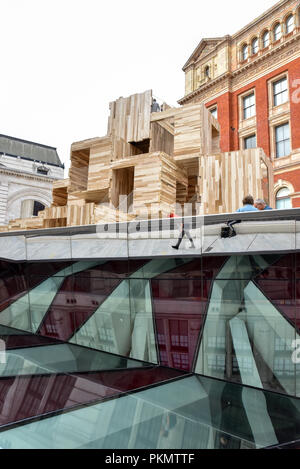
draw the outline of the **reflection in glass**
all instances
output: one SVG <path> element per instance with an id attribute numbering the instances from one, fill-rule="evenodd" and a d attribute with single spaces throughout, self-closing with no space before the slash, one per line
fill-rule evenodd
<path id="1" fill-rule="evenodd" d="M 199 335 L 203 320 L 203 313 L 206 302 L 203 292 L 202 283 L 201 279 L 189 279 L 185 280 L 173 279 L 167 280 L 152 280 L 153 305 L 154 307 L 156 324 L 158 345 L 160 354 L 160 361 L 161 365 L 170 367 L 186 371 L 191 371 L 195 352 Z"/>
<path id="2" fill-rule="evenodd" d="M 179 261 L 175 259 L 156 259 L 143 265 L 126 280 L 122 281 L 81 328 L 75 333 L 70 342 L 113 353 L 153 363 L 158 363 L 154 330 L 150 280 L 157 276 L 189 261 Z"/>
<path id="3" fill-rule="evenodd" d="M 51 304 L 56 296 L 66 277 L 70 276 L 87 268 L 87 265 L 93 266 L 99 264 L 99 262 L 79 262 L 57 272 L 53 276 L 46 278 L 41 275 L 34 276 L 29 276 L 29 283 L 38 286 L 35 286 L 26 293 L 20 298 L 12 303 L 9 307 L 3 310 L 0 314 L 0 323 L 4 325 L 31 332 L 36 332 L 40 325 Z"/>
<path id="4" fill-rule="evenodd" d="M 94 313 L 91 317 L 76 333 L 71 339 L 70 342 L 88 346 L 98 350 L 103 350 L 107 352 L 157 363 L 156 350 L 153 326 L 151 297 L 149 284 L 148 280 L 137 279 L 133 280 L 124 280 L 119 285 Z"/>
<path id="5" fill-rule="evenodd" d="M 43 335 L 57 338 L 61 340 L 68 341 L 74 334 L 79 327 L 81 327 L 114 290 L 119 284 L 121 280 L 109 278 L 105 279 L 89 277 L 84 273 L 83 278 L 77 275 L 66 278 L 46 314 L 38 332 Z"/>
<path id="6" fill-rule="evenodd" d="M 294 399 L 227 383 L 194 376 L 182 379 L 130 395 L 83 408 L 5 431 L 0 436 L 0 446 L 4 440 L 10 448 L 42 448 L 57 449 L 61 448 L 128 449 L 214 449 L 261 448 L 280 444 L 298 439 L 300 434 L 299 419 L 299 402 Z"/>
<path id="7" fill-rule="evenodd" d="M 0 405 L 0 426 L 12 424 L 21 420 L 28 419 L 52 412 L 78 407 L 91 402 L 95 403 L 134 390 L 155 384 L 166 382 L 179 376 L 179 373 L 174 370 L 153 367 L 149 368 L 121 369 L 98 372 L 90 372 L 67 374 L 60 373 L 48 375 L 38 375 L 9 377 L 4 379 L 0 379 L 0 395 L 6 399 Z"/>
<path id="8" fill-rule="evenodd" d="M 213 284 L 195 369 L 197 373 L 222 379 L 233 380 L 252 386 L 274 390 L 292 395 L 299 395 L 299 371 L 292 360 L 292 342 L 300 337 L 295 328 L 295 324 L 285 312 L 284 308 L 280 311 L 280 303 L 284 296 L 285 279 L 276 283 L 278 309 L 276 305 L 276 299 L 272 302 L 258 286 L 265 278 L 268 256 L 246 256 L 240 257 L 232 256 L 223 267 Z M 295 302 L 292 295 L 292 310 L 288 309 L 290 316 L 295 310 Z M 275 260 L 270 256 L 269 261 Z"/>
<path id="9" fill-rule="evenodd" d="M 151 365 L 146 363 L 93 350 L 71 344 L 60 344 L 56 345 L 49 345 L 34 347 L 20 348 L 13 350 L 6 351 L 5 358 L 0 365 L 0 377 L 13 376 L 60 373 L 72 373 L 134 368 L 146 367 Z"/>

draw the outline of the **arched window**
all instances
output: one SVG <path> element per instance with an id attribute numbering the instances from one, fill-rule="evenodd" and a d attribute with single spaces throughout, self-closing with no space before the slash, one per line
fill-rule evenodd
<path id="1" fill-rule="evenodd" d="M 248 59 L 248 44 L 247 46 L 246 44 L 242 46 L 241 57 L 243 62 L 244 61 Z"/>
<path id="2" fill-rule="evenodd" d="M 265 48 L 269 46 L 270 44 L 270 35 L 269 31 L 265 31 L 262 37 L 262 42 L 263 48 Z"/>
<path id="3" fill-rule="evenodd" d="M 276 209 L 290 209 L 292 208 L 292 204 L 290 196 L 290 191 L 287 186 L 282 188 L 277 191 L 276 196 Z"/>
<path id="4" fill-rule="evenodd" d="M 287 34 L 291 33 L 294 29 L 295 24 L 294 20 L 294 16 L 295 15 L 291 14 L 287 17 L 285 24 L 286 30 L 286 34 Z"/>
<path id="5" fill-rule="evenodd" d="M 205 77 L 209 78 L 210 76 L 210 68 L 211 67 L 207 66 L 205 68 Z"/>
<path id="6" fill-rule="evenodd" d="M 33 216 L 38 216 L 38 212 L 44 210 L 45 206 L 41 203 L 35 200 L 23 200 L 21 206 L 21 218 L 29 218 Z"/>
<path id="7" fill-rule="evenodd" d="M 39 212 L 44 210 L 45 208 L 45 206 L 41 203 L 37 201 L 34 201 L 33 210 L 33 216 L 38 216 L 38 214 Z"/>
<path id="8" fill-rule="evenodd" d="M 274 35 L 274 41 L 276 41 L 280 40 L 281 36 L 282 36 L 281 25 L 280 23 L 277 23 L 275 26 L 273 31 Z"/>
<path id="9" fill-rule="evenodd" d="M 252 41 L 252 54 L 254 55 L 258 53 L 259 47 L 259 43 L 258 38 L 254 38 Z"/>

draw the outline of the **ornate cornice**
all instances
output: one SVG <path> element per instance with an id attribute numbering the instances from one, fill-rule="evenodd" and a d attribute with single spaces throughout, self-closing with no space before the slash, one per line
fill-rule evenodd
<path id="1" fill-rule="evenodd" d="M 215 94 L 219 93 L 223 89 L 226 93 L 226 89 L 230 91 L 234 87 L 238 86 L 243 81 L 250 80 L 252 77 L 255 78 L 261 73 L 266 74 L 274 63 L 274 56 L 283 51 L 276 59 L 276 64 L 294 55 L 300 57 L 300 49 L 299 44 L 296 45 L 300 38 L 300 31 L 298 33 L 275 47 L 272 47 L 261 55 L 251 60 L 246 64 L 232 72 L 228 72 L 215 79 L 208 82 L 179 100 L 178 102 L 180 105 L 189 104 L 194 98 L 199 97 L 203 102 L 208 96 L 208 90 L 213 91 L 216 87 Z M 223 87 L 217 86 L 223 83 Z M 278 69 L 281 65 L 279 63 L 277 67 Z M 212 99 L 214 94 L 210 93 Z"/>
<path id="2" fill-rule="evenodd" d="M 1 166 L 0 170 L 0 174 L 4 173 L 4 174 L 20 178 L 22 178 L 39 181 L 42 182 L 47 182 L 52 183 L 58 179 L 48 176 L 44 176 L 21 171 L 12 169 L 10 168 L 2 168 Z"/>
<path id="3" fill-rule="evenodd" d="M 281 0 L 278 2 L 266 11 L 261 15 L 245 26 L 240 30 L 234 34 L 233 33 L 232 39 L 236 39 L 241 36 L 246 32 L 250 30 L 254 27 L 261 23 L 266 19 L 269 17 L 273 17 L 275 13 L 275 12 L 283 10 L 286 6 L 292 0 Z"/>
<path id="4" fill-rule="evenodd" d="M 277 53 L 281 50 L 286 48 L 295 42 L 300 39 L 300 34 L 298 31 L 298 33 L 290 38 L 286 41 L 284 41 L 275 47 L 273 49 L 272 47 L 267 51 L 262 54 L 262 55 L 253 60 L 250 60 L 249 62 L 238 69 L 232 72 L 232 77 L 234 77 L 255 66 L 257 70 L 257 65 L 262 62 L 271 57 Z M 299 48 L 294 51 L 298 51 L 300 57 L 300 52 Z"/>
<path id="5" fill-rule="evenodd" d="M 190 100 L 204 92 L 212 88 L 216 85 L 220 83 L 223 83 L 226 79 L 229 80 L 231 79 L 232 75 L 230 72 L 226 72 L 226 73 L 213 80 L 209 81 L 208 82 L 192 92 L 178 101 L 178 104 L 182 105 L 187 104 Z"/>

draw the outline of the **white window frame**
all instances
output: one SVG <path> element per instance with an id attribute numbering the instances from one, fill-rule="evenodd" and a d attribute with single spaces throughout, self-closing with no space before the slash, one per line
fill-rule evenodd
<path id="1" fill-rule="evenodd" d="M 252 39 L 251 45 L 251 49 L 252 55 L 256 55 L 259 51 L 259 41 L 258 37 L 256 37 Z M 256 44 L 255 48 L 254 49 L 254 44 Z"/>
<path id="2" fill-rule="evenodd" d="M 241 59 L 243 62 L 247 60 L 249 57 L 249 48 L 248 44 L 243 44 L 241 50 Z"/>
<path id="3" fill-rule="evenodd" d="M 275 107 L 277 107 L 289 102 L 289 91 L 288 78 L 285 74 L 285 76 L 283 76 L 277 80 L 274 80 L 272 83 L 273 105 Z M 285 81 L 286 83 L 286 88 L 285 90 L 280 92 L 280 93 L 275 94 L 275 86 L 280 83 Z M 276 103 L 276 97 L 281 95 L 284 93 L 286 93 L 287 98 L 286 100 L 279 103 Z"/>
<path id="4" fill-rule="evenodd" d="M 292 145 L 291 144 L 291 129 L 290 122 L 284 122 L 274 127 L 275 145 L 275 158 L 278 159 L 290 156 L 291 152 Z M 279 127 L 284 127 L 287 126 L 289 127 L 289 139 L 285 139 L 283 140 L 277 141 L 277 129 L 281 128 Z M 290 152 L 280 156 L 278 156 L 278 144 L 283 142 L 285 143 L 286 142 L 289 141 L 289 146 Z"/>
<path id="5" fill-rule="evenodd" d="M 292 208 L 292 204 L 291 193 L 290 189 L 286 186 L 282 186 L 276 191 L 275 200 L 276 209 L 279 209 L 277 203 L 277 202 L 285 200 L 289 200 L 291 204 L 291 207 L 289 208 Z M 285 188 L 287 192 L 284 196 L 278 197 L 278 195 L 281 191 L 285 190 Z"/>
<path id="6" fill-rule="evenodd" d="M 256 96 L 254 90 L 242 97 L 242 112 L 243 120 L 251 119 L 252 118 L 256 116 Z M 254 105 L 252 104 L 251 106 L 245 107 L 245 101 L 251 97 L 253 96 L 254 98 Z M 245 117 L 245 112 L 247 109 L 251 109 L 254 108 L 254 113 L 247 117 Z"/>
<path id="7" fill-rule="evenodd" d="M 243 138 L 243 149 L 247 150 L 248 149 L 252 149 L 257 148 L 257 137 L 256 132 L 255 134 L 251 134 L 244 137 Z M 253 148 L 252 146 L 248 148 L 246 148 L 246 141 L 251 138 L 252 138 L 255 137 L 255 140 L 256 144 Z"/>
<path id="8" fill-rule="evenodd" d="M 270 46 L 270 31 L 267 30 L 263 33 L 262 38 L 262 48 L 265 49 Z M 268 40 L 266 45 L 266 43 L 265 38 L 268 34 Z"/>
<path id="9" fill-rule="evenodd" d="M 295 18 L 294 14 L 290 14 L 286 17 L 285 22 L 285 33 L 288 34 L 289 34 L 294 31 L 295 27 Z M 289 20 L 292 20 L 292 22 L 291 24 Z"/>
<path id="10" fill-rule="evenodd" d="M 275 42 L 279 41 L 282 37 L 282 27 L 281 23 L 276 23 L 273 29 L 273 34 L 274 42 Z M 279 33 L 276 33 L 276 31 L 279 26 Z M 278 36 L 280 37 L 277 37 Z"/>

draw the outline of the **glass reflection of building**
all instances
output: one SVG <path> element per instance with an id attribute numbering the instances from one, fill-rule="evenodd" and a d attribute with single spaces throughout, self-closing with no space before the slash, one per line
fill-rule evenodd
<path id="1" fill-rule="evenodd" d="M 67 444 L 76 447 L 78 439 L 81 447 L 111 448 L 250 448 L 276 445 L 296 439 L 300 432 L 297 426 L 299 407 L 296 397 L 300 397 L 299 366 L 292 362 L 292 341 L 299 337 L 299 254 L 271 255 L 211 256 L 195 258 L 143 260 L 131 265 L 126 261 L 58 263 L 15 265 L 3 262 L 0 281 L 1 333 L 9 347 L 6 364 L 0 366 L 0 394 L 5 396 L 0 420 L 26 418 L 60 409 L 63 413 L 58 420 L 51 416 L 38 426 L 41 445 L 57 447 L 61 444 L 51 431 L 51 421 L 57 425 Z M 22 433 L 17 425 L 14 433 L 4 432 L 3 447 L 13 447 L 26 441 L 33 445 L 31 437 L 37 423 L 31 420 Z M 95 402 L 91 407 L 81 409 L 82 402 Z M 74 413 L 63 412 L 71 407 L 75 409 Z M 75 436 L 68 431 L 72 427 L 76 428 Z M 276 419 L 280 406 L 280 425 Z M 263 434 L 256 428 L 264 428 Z"/>

